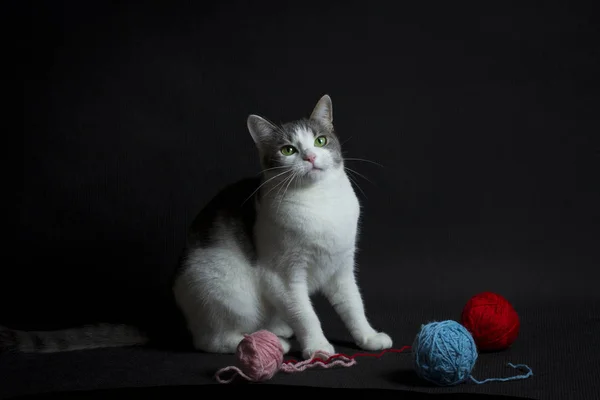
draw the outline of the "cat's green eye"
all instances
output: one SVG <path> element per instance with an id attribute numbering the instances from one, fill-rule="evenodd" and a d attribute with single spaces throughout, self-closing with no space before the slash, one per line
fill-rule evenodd
<path id="1" fill-rule="evenodd" d="M 327 142 L 327 138 L 324 136 L 320 136 L 316 138 L 314 143 L 316 147 L 323 147 Z"/>
<path id="2" fill-rule="evenodd" d="M 294 154 L 295 152 L 296 154 L 296 150 L 293 146 L 289 146 L 289 145 L 281 148 L 281 153 L 286 156 L 289 156 Z"/>

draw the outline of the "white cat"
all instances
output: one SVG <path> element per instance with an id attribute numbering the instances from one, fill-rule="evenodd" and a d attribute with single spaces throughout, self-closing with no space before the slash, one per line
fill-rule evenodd
<path id="1" fill-rule="evenodd" d="M 242 180 L 224 189 L 204 207 L 191 225 L 182 263 L 174 279 L 173 290 L 176 302 L 184 315 L 196 349 L 214 353 L 234 353 L 244 334 L 266 329 L 279 336 L 286 353 L 291 348 L 287 339 L 295 335 L 300 344 L 303 357 L 308 358 L 318 351 L 334 353 L 334 348 L 326 338 L 309 297 L 318 292 L 324 294 L 341 317 L 358 346 L 366 350 L 380 350 L 392 347 L 392 341 L 388 335 L 373 328 L 368 321 L 355 276 L 355 257 L 360 211 L 360 205 L 345 170 L 340 142 L 334 130 L 331 98 L 326 95 L 320 99 L 309 118 L 277 126 L 256 115 L 249 115 L 247 122 L 249 132 L 256 146 L 263 169 L 262 177 Z M 0 327 L 0 351 L 51 352 L 146 344 L 149 339 L 136 328 L 123 325 L 100 324 L 64 330 L 29 332 Z"/>
<path id="2" fill-rule="evenodd" d="M 309 298 L 318 291 L 322 292 L 341 317 L 358 346 L 366 350 L 390 349 L 392 341 L 388 335 L 373 328 L 368 321 L 355 276 L 355 256 L 360 210 L 360 205 L 345 171 L 340 142 L 334 130 L 331 98 L 326 95 L 320 99 L 309 118 L 277 126 L 256 115 L 249 116 L 247 126 L 258 151 L 264 172 L 262 179 L 242 181 L 227 189 L 202 211 L 194 224 L 183 267 L 174 284 L 175 297 L 186 319 L 197 349 L 209 352 L 233 353 L 244 335 L 265 328 L 278 335 L 286 352 L 291 348 L 286 339 L 295 334 L 305 359 L 317 351 L 333 353 L 334 349 L 326 337 Z"/>

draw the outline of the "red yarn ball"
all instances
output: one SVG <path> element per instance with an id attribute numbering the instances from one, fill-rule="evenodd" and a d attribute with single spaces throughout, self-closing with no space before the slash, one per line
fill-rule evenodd
<path id="1" fill-rule="evenodd" d="M 506 298 L 498 294 L 490 292 L 482 292 L 472 297 L 464 306 L 461 316 L 461 324 L 471 332 L 477 346 L 480 351 L 496 351 L 505 349 L 511 346 L 518 336 L 520 325 L 519 317 L 515 310 Z"/>

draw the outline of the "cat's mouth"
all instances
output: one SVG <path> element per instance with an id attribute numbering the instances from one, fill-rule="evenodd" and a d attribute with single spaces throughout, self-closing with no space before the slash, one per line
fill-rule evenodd
<path id="1" fill-rule="evenodd" d="M 310 165 L 306 165 L 305 168 L 304 176 L 310 179 L 314 179 L 323 174 L 324 170 L 321 166 L 317 166 L 311 163 Z"/>
<path id="2" fill-rule="evenodd" d="M 314 166 L 310 167 L 306 172 L 305 175 L 306 178 L 313 180 L 311 179 L 316 179 L 321 176 L 324 172 L 324 170 L 322 168 Z"/>

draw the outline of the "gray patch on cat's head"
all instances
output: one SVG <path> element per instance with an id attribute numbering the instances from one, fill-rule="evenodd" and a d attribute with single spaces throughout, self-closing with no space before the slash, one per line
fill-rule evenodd
<path id="1" fill-rule="evenodd" d="M 341 144 L 333 125 L 331 98 L 325 94 L 319 101 L 313 110 L 310 117 L 277 125 L 258 115 L 249 115 L 247 122 L 248 129 L 258 149 L 263 169 L 282 170 L 285 165 L 285 157 L 281 153 L 281 148 L 287 145 L 297 146 L 299 132 L 309 132 L 316 138 L 323 135 L 327 137 L 327 144 L 320 148 L 329 154 L 334 166 L 339 167 L 343 161 Z"/>

